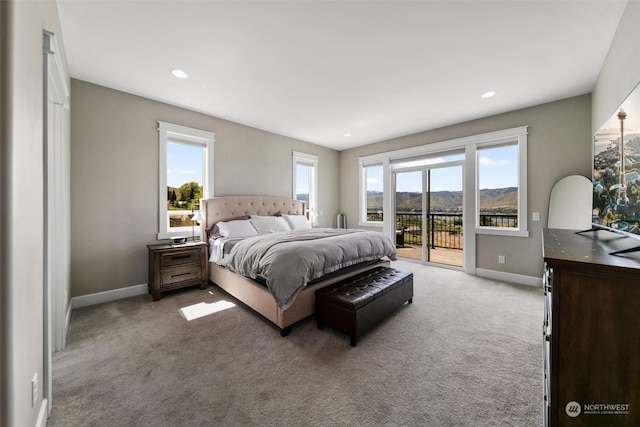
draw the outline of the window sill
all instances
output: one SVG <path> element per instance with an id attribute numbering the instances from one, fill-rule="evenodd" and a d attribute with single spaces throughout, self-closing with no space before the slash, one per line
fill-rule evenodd
<path id="1" fill-rule="evenodd" d="M 360 221 L 358 224 L 358 226 L 371 227 L 377 227 L 382 228 L 383 226 L 383 222 L 364 222 Z"/>
<path id="2" fill-rule="evenodd" d="M 476 228 L 475 231 L 476 235 L 496 235 L 500 236 L 521 237 L 529 237 L 529 232 L 526 230 L 515 230 L 504 228 Z"/>
<path id="3" fill-rule="evenodd" d="M 162 232 L 157 234 L 157 240 L 166 240 L 171 238 L 172 237 L 178 237 L 183 236 L 189 238 L 187 239 L 191 239 L 193 235 L 190 229 L 189 232 Z M 200 238 L 199 225 L 195 231 L 195 238 Z"/>

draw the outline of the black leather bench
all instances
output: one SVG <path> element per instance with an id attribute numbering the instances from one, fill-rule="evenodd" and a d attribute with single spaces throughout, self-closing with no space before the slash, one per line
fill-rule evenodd
<path id="1" fill-rule="evenodd" d="M 413 295 L 413 276 L 411 272 L 385 267 L 378 267 L 320 289 L 315 292 L 316 302 L 315 312 L 318 328 L 323 329 L 325 325 L 329 326 L 350 336 L 350 345 L 355 347 L 360 336 L 385 318 L 391 313 L 406 302 L 412 303 Z"/>

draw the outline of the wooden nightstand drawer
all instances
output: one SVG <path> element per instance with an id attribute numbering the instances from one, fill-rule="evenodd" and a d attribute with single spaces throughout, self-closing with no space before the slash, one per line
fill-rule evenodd
<path id="1" fill-rule="evenodd" d="M 162 288 L 175 283 L 188 281 L 199 280 L 201 279 L 201 270 L 200 265 L 188 265 L 188 266 L 172 268 L 173 269 L 161 271 L 161 281 L 160 287 Z"/>
<path id="2" fill-rule="evenodd" d="M 193 263 L 199 263 L 201 251 L 196 249 L 197 250 L 181 250 L 177 252 L 171 252 L 161 253 L 160 258 L 160 269 L 165 269 L 170 267 L 188 264 Z"/>

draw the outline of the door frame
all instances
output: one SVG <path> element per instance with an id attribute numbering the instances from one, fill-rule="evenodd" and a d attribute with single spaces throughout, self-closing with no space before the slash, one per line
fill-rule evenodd
<path id="1" fill-rule="evenodd" d="M 70 312 L 68 289 L 70 281 L 70 196 L 68 137 L 68 128 L 69 90 L 57 40 L 55 34 L 45 30 L 43 34 L 43 165 L 44 189 L 43 200 L 44 210 L 43 233 L 43 317 L 44 321 L 43 366 L 43 398 L 47 403 L 47 416 L 51 414 L 53 400 L 52 395 L 52 353 L 65 349 Z"/>
<path id="2" fill-rule="evenodd" d="M 392 197 L 390 197 L 392 217 L 395 224 L 396 206 L 396 188 L 397 182 L 396 173 L 422 172 L 422 223 L 427 225 L 422 227 L 421 231 L 422 243 L 422 259 L 419 261 L 423 264 L 437 266 L 445 268 L 457 269 L 466 271 L 467 261 L 468 259 L 467 254 L 466 241 L 463 239 L 463 261 L 461 266 L 457 266 L 429 261 L 428 237 L 428 223 L 427 219 L 428 199 L 428 191 L 430 184 L 430 171 L 436 169 L 441 169 L 460 166 L 462 175 L 461 178 L 463 198 L 462 214 L 463 228 L 467 220 L 467 215 L 464 202 L 465 182 L 465 172 L 466 154 L 465 159 L 410 167 L 391 169 L 391 191 Z"/>

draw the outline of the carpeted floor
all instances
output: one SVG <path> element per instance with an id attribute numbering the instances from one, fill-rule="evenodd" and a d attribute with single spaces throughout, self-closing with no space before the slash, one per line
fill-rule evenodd
<path id="1" fill-rule="evenodd" d="M 202 302 L 236 301 L 214 286 L 205 291 L 194 288 L 170 294 L 155 303 L 148 294 L 73 311 L 67 349 L 53 356 L 53 410 L 47 426 L 331 426 L 335 425 L 366 426 L 378 425 L 433 426 L 536 426 L 542 425 L 542 338 L 543 294 L 541 289 L 481 279 L 456 271 L 397 261 L 393 267 L 414 271 L 414 304 L 406 304 L 382 324 L 358 341 L 358 347 L 349 347 L 349 338 L 329 328 L 319 331 L 311 318 L 295 324 L 290 336 L 282 338 L 274 326 L 242 305 L 187 322 L 178 309 Z"/>

